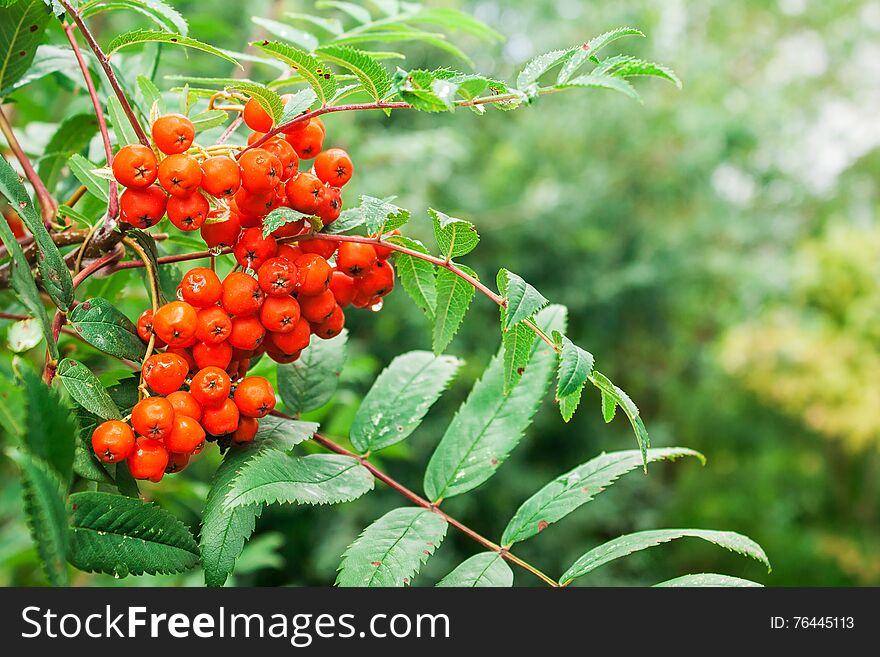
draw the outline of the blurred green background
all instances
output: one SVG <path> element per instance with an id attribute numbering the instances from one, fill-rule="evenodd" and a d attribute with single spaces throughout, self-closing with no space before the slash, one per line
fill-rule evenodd
<path id="1" fill-rule="evenodd" d="M 876 215 L 880 149 L 880 4 L 873 0 L 722 0 L 506 1 L 427 2 L 459 7 L 507 35 L 506 43 L 488 46 L 462 34 L 457 40 L 484 74 L 510 80 L 531 55 L 576 43 L 623 24 L 639 27 L 649 38 L 622 42 L 619 49 L 670 65 L 685 83 L 681 91 L 658 80 L 636 80 L 645 105 L 603 90 L 552 95 L 521 111 L 439 115 L 362 113 L 327 117 L 328 142 L 350 150 L 358 173 L 344 196 L 351 204 L 358 194 L 393 195 L 415 214 L 407 233 L 430 242 L 427 206 L 476 222 L 483 243 L 463 261 L 491 281 L 500 265 L 513 270 L 570 311 L 569 335 L 596 356 L 598 366 L 638 402 L 655 446 L 682 445 L 703 451 L 709 463 L 653 464 L 647 477 L 631 473 L 598 499 L 518 548 L 520 555 L 557 576 L 585 550 L 624 532 L 664 527 L 726 528 L 747 534 L 766 548 L 774 572 L 710 546 L 682 540 L 612 563 L 576 584 L 644 586 L 688 572 L 722 572 L 777 586 L 880 585 L 880 452 L 880 231 Z M 579 414 L 566 426 L 548 399 L 521 445 L 493 478 L 474 492 L 445 502 L 444 509 L 489 536 L 498 536 L 517 506 L 549 479 L 603 451 L 635 447 L 626 421 L 603 425 L 595 391 L 586 391 Z M 375 492 L 341 508 L 268 508 L 233 580 L 238 585 L 303 585 L 330 583 L 344 547 L 368 524 L 403 500 L 379 484 Z M 403 350 L 430 348 L 430 330 L 402 289 L 388 298 L 382 313 L 350 313 L 351 356 L 337 400 L 319 413 L 329 435 L 343 438 L 353 412 L 378 370 Z M 477 298 L 464 328 L 449 349 L 468 364 L 410 441 L 381 455 L 380 466 L 418 491 L 429 455 L 467 391 L 498 346 L 496 307 Z M 311 10 L 307 2 L 172 2 L 191 22 L 190 36 L 239 51 L 258 29 L 248 18 Z M 15 477 L 0 477 L 0 584 L 43 583 L 23 520 Z M 41 124 L 54 124 L 72 102 L 69 83 L 45 81 L 16 96 L 33 149 L 39 149 Z M 188 522 L 195 522 L 217 454 L 147 492 Z M 162 79 L 169 73 L 228 76 L 232 69 L 220 59 L 168 50 L 156 78 L 163 89 L 180 84 Z M 452 530 L 415 584 L 431 584 L 478 548 Z M 127 290 L 126 310 L 134 317 L 145 303 L 136 272 L 123 282 L 92 281 L 89 293 Z M 146 23 L 121 11 L 93 19 L 103 44 L 117 33 Z M 412 46 L 410 67 L 460 64 L 441 51 Z M 181 578 L 128 578 L 124 585 L 200 583 L 198 571 Z M 256 64 L 250 77 L 271 80 L 274 71 Z M 79 575 L 75 582 L 110 584 L 109 578 Z M 537 582 L 518 570 L 518 586 Z M 120 373 L 106 369 L 105 382 Z"/>

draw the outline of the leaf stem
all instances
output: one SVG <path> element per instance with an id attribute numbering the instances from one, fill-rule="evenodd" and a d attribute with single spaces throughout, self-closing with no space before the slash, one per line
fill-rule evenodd
<path id="1" fill-rule="evenodd" d="M 366 457 L 353 453 L 324 435 L 316 433 L 312 439 L 330 451 L 356 459 L 375 477 L 415 504 L 441 516 L 451 525 L 473 540 L 489 550 L 497 553 L 506 560 L 517 565 L 529 572 L 549 586 L 558 587 L 558 583 L 538 569 L 464 524 L 441 509 L 377 468 Z M 280 413 L 273 413 L 282 417 L 290 417 Z"/>
<path id="2" fill-rule="evenodd" d="M 0 128 L 10 148 L 13 152 L 21 165 L 29 182 L 33 187 L 40 205 L 42 219 L 47 228 L 51 228 L 54 217 L 58 207 L 56 202 L 52 197 L 37 173 L 29 159 L 21 147 L 4 112 L 0 105 Z"/>
<path id="3" fill-rule="evenodd" d="M 97 42 L 94 36 L 84 22 L 77 10 L 72 7 L 68 0 L 58 0 L 61 5 L 74 22 L 98 60 L 134 131 L 142 144 L 149 147 L 149 141 L 120 85 L 110 64 L 109 59 Z"/>

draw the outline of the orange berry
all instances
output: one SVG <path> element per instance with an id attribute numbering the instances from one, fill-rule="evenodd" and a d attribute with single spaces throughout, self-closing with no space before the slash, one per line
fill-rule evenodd
<path id="1" fill-rule="evenodd" d="M 99 459 L 106 463 L 115 463 L 125 459 L 133 450 L 135 442 L 135 437 L 131 428 L 123 422 L 118 420 L 111 420 L 99 424 L 93 432 L 91 439 L 94 452 Z"/>
<path id="2" fill-rule="evenodd" d="M 265 378 L 258 376 L 250 376 L 242 380 L 236 388 L 233 399 L 241 414 L 245 416 L 258 418 L 263 417 L 273 410 L 276 404 L 275 394 L 270 383 Z"/>
<path id="3" fill-rule="evenodd" d="M 131 475 L 136 479 L 149 479 L 155 481 L 161 480 L 169 459 L 168 452 L 161 441 L 142 437 L 137 439 L 133 449 L 126 460 Z"/>
<path id="4" fill-rule="evenodd" d="M 153 124 L 151 132 L 153 140 L 160 151 L 169 155 L 182 153 L 191 147 L 195 134 L 194 125 L 188 118 L 180 114 L 170 114 L 159 117 Z"/>
<path id="5" fill-rule="evenodd" d="M 149 397 L 140 401 L 133 407 L 131 415 L 131 424 L 135 431 L 142 436 L 158 440 L 165 438 L 172 428 L 175 412 L 173 406 L 163 397 Z"/>
<path id="6" fill-rule="evenodd" d="M 158 165 L 156 157 L 151 149 L 141 144 L 131 144 L 122 147 L 113 159 L 112 168 L 114 178 L 122 185 L 128 188 L 142 189 L 148 187 L 154 183 L 158 175 Z"/>

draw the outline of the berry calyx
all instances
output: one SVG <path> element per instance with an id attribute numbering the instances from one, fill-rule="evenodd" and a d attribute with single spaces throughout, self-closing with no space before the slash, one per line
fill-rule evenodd
<path id="1" fill-rule="evenodd" d="M 129 144 L 120 149 L 113 159 L 112 168 L 114 178 L 122 185 L 128 188 L 143 189 L 150 186 L 156 181 L 158 174 L 158 165 L 156 157 L 151 149 L 141 144 Z"/>

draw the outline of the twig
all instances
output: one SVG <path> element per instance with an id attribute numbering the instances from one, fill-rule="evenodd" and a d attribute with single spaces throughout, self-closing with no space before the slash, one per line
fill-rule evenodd
<path id="1" fill-rule="evenodd" d="M 40 206 L 42 219 L 47 228 L 51 228 L 57 208 L 57 203 L 52 197 L 37 173 L 29 159 L 21 147 L 4 112 L 0 105 L 0 128 L 10 148 L 13 152 L 21 165 L 28 180 L 34 189 Z"/>
<path id="2" fill-rule="evenodd" d="M 67 0 L 58 0 L 67 13 L 71 17 L 96 57 L 103 70 L 131 125 L 142 144 L 149 147 L 149 141 L 116 77 L 110 64 L 109 59 L 103 51 L 77 11 L 71 5 Z"/>
<path id="3" fill-rule="evenodd" d="M 147 276 L 150 286 L 152 310 L 154 314 L 158 311 L 160 292 L 159 288 L 158 273 L 153 267 L 152 261 L 144 249 L 133 239 L 128 237 L 123 239 L 123 243 L 130 248 L 137 254 L 146 270 Z M 143 399 L 149 396 L 147 384 L 144 378 L 143 369 L 142 367 L 138 391 L 139 399 Z M 155 344 L 156 335 L 151 333 L 143 360 L 144 363 L 152 354 Z"/>

